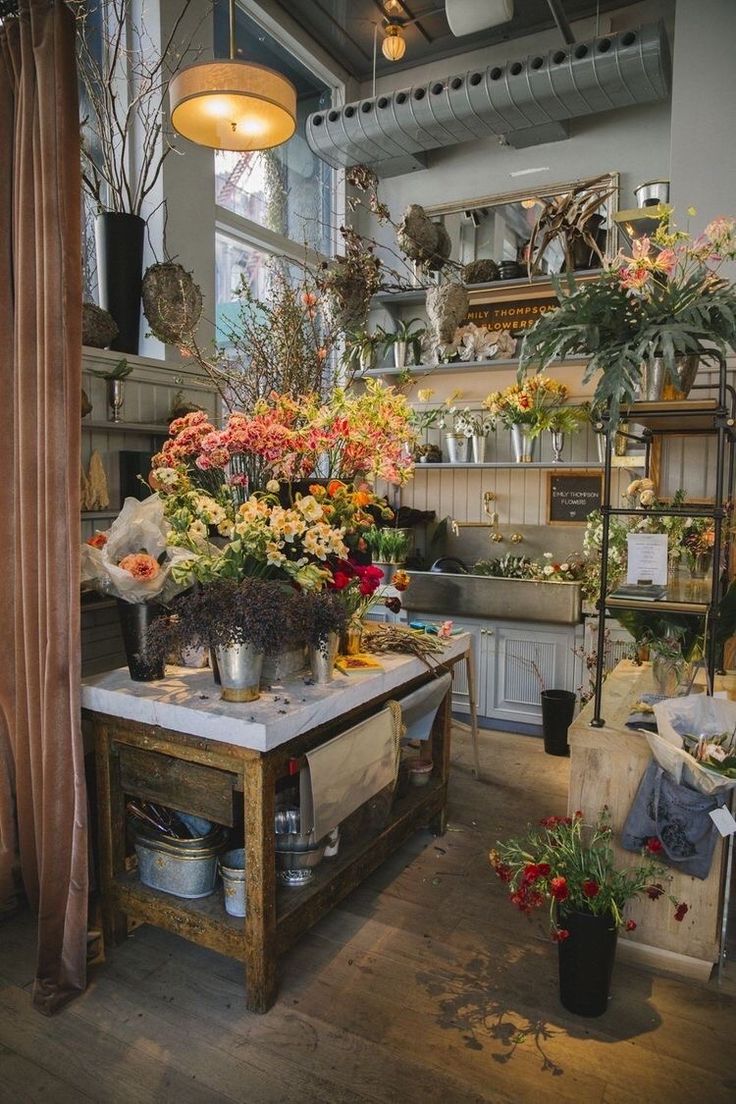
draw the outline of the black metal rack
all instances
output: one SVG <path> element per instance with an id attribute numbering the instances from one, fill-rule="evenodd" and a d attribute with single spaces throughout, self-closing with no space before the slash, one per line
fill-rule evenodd
<path id="1" fill-rule="evenodd" d="M 612 441 L 617 427 L 612 422 L 608 413 L 603 414 L 595 426 L 597 432 L 605 434 L 606 441 L 601 512 L 603 519 L 597 648 L 592 726 L 603 727 L 606 721 L 600 716 L 605 654 L 605 610 L 636 609 L 663 613 L 675 612 L 703 619 L 708 692 L 712 692 L 717 660 L 716 628 L 720 606 L 727 584 L 727 571 L 722 563 L 724 524 L 732 510 L 729 499 L 733 491 L 736 435 L 736 391 L 727 382 L 727 365 L 724 357 L 716 350 L 703 350 L 700 355 L 715 362 L 718 372 L 718 382 L 695 384 L 691 391 L 718 392 L 716 397 L 689 398 L 681 401 L 638 402 L 621 411 L 621 419 L 640 427 L 640 435 L 627 434 L 646 444 L 645 471 L 649 476 L 652 440 L 670 434 L 681 436 L 712 436 L 716 438 L 716 467 L 713 505 L 676 508 L 623 508 L 611 506 Z M 710 595 L 702 601 L 683 600 L 678 597 L 650 600 L 613 598 L 608 595 L 608 555 L 611 517 L 621 515 L 709 517 L 714 521 L 713 562 Z"/>

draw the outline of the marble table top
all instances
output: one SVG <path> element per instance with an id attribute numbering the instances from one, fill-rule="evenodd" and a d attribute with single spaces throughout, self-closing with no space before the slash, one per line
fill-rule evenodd
<path id="1" fill-rule="evenodd" d="M 248 703 L 229 703 L 221 699 L 210 670 L 167 666 L 167 678 L 151 683 L 133 682 L 126 667 L 82 679 L 82 705 L 84 709 L 260 751 L 267 751 L 378 698 L 387 692 L 397 690 L 426 673 L 428 667 L 420 660 L 408 655 L 386 654 L 377 657 L 383 668 L 344 675 L 336 672 L 334 681 L 326 686 L 309 685 L 304 676 L 295 676 L 263 692 L 257 701 Z M 439 661 L 455 660 L 467 652 L 469 644 L 468 634 L 460 634 L 449 641 Z"/>

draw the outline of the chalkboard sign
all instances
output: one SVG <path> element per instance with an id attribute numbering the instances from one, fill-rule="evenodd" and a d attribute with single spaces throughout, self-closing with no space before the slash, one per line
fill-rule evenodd
<path id="1" fill-rule="evenodd" d="M 600 507 L 602 491 L 602 473 L 586 471 L 548 472 L 548 500 L 547 520 L 549 524 L 580 524 L 586 522 L 590 513 Z"/>

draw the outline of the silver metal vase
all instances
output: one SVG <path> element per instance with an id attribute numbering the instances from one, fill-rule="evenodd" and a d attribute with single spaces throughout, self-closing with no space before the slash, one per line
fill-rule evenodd
<path id="1" fill-rule="evenodd" d="M 234 702 L 247 702 L 256 700 L 260 693 L 260 680 L 262 671 L 264 654 L 249 642 L 219 646 L 215 649 L 222 690 L 221 694 L 222 700 Z"/>
<path id="2" fill-rule="evenodd" d="M 511 425 L 511 432 L 514 457 L 516 463 L 529 463 L 533 461 L 536 438 L 529 437 L 531 427 L 523 424 Z"/>
<path id="3" fill-rule="evenodd" d="M 339 634 L 330 630 L 326 635 L 321 637 L 316 645 L 309 645 L 309 662 L 312 677 L 316 685 L 325 685 L 331 683 L 334 677 L 334 668 L 339 646 Z"/>

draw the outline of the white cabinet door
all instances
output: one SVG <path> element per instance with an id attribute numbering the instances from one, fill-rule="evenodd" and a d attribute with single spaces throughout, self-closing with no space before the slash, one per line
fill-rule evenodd
<path id="1" fill-rule="evenodd" d="M 541 689 L 548 688 L 575 690 L 575 628 L 549 628 L 545 626 L 518 623 L 496 622 L 484 638 L 485 657 L 482 664 L 486 685 L 485 716 L 511 722 L 537 725 L 541 723 Z"/>
<path id="2" fill-rule="evenodd" d="M 485 684 L 481 657 L 482 649 L 481 641 L 486 639 L 480 635 L 485 631 L 479 623 L 466 622 L 453 619 L 454 628 L 468 633 L 472 640 L 473 662 L 475 678 L 478 716 L 483 716 L 485 712 Z M 467 677 L 467 668 L 465 662 L 454 664 L 453 673 L 452 702 L 453 711 L 464 714 L 470 714 L 470 698 Z M 423 617 L 420 619 L 428 624 L 442 624 L 442 620 L 437 620 L 433 617 Z"/>

